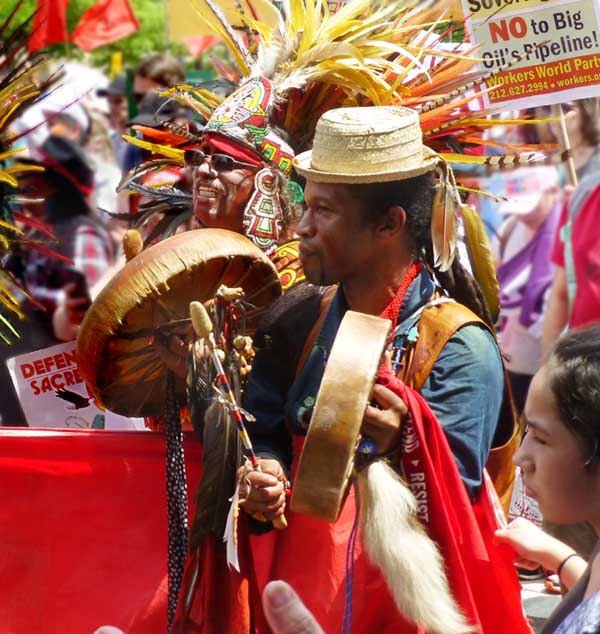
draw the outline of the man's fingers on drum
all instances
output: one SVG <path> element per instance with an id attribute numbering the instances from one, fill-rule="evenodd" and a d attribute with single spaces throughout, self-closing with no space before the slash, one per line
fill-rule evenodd
<path id="1" fill-rule="evenodd" d="M 155 344 L 156 350 L 159 357 L 163 364 L 175 374 L 178 378 L 185 378 L 187 374 L 187 367 L 186 358 L 172 353 L 161 345 Z"/>
<path id="2" fill-rule="evenodd" d="M 372 397 L 383 410 L 391 410 L 397 412 L 402 416 L 404 416 L 408 413 L 408 409 L 405 403 L 398 395 L 388 388 L 380 384 L 376 384 L 373 389 Z"/>
<path id="3" fill-rule="evenodd" d="M 186 338 L 185 340 L 181 338 L 177 335 L 169 335 L 167 342 L 167 346 L 170 351 L 174 354 L 182 356 L 188 354 L 190 349 L 190 343 Z"/>

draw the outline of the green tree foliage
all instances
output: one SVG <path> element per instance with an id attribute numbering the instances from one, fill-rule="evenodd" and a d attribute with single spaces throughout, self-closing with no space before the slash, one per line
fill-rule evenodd
<path id="1" fill-rule="evenodd" d="M 97 49 L 88 54 L 69 42 L 48 47 L 47 55 L 81 60 L 108 71 L 112 54 L 118 51 L 122 52 L 124 65 L 133 66 L 147 53 L 164 51 L 167 46 L 165 3 L 161 0 L 129 0 L 140 25 L 140 29 L 132 35 Z M 67 12 L 67 32 L 72 33 L 83 14 L 97 0 L 69 0 Z M 36 0 L 25 0 L 13 21 L 13 27 L 22 22 L 35 11 Z M 16 0 L 0 0 L 0 25 L 8 17 L 16 5 Z M 183 46 L 174 43 L 169 50 L 178 57 L 184 54 Z"/>

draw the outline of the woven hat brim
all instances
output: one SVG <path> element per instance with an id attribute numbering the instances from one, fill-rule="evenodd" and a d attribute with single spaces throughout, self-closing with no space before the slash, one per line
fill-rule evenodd
<path id="1" fill-rule="evenodd" d="M 423 162 L 417 167 L 407 170 L 396 170 L 358 174 L 326 172 L 314 169 L 310 165 L 312 157 L 312 150 L 301 153 L 294 158 L 293 165 L 297 172 L 308 180 L 316 182 L 329 183 L 364 183 L 389 182 L 409 179 L 422 175 L 435 169 L 440 159 L 430 148 L 423 147 Z"/>

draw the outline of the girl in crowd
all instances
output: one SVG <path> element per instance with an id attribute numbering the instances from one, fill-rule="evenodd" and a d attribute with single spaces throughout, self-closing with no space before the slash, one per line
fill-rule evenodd
<path id="1" fill-rule="evenodd" d="M 587 521 L 600 533 L 600 324 L 588 329 L 570 332 L 558 341 L 546 362 L 534 377 L 526 403 L 527 433 L 521 447 L 515 455 L 515 461 L 522 469 L 527 494 L 536 499 L 545 518 L 552 522 L 564 524 Z M 557 572 L 561 581 L 569 592 L 544 626 L 541 634 L 594 634 L 600 631 L 600 561 L 597 544 L 588 564 L 569 546 L 545 533 L 526 520 L 520 518 L 496 533 L 498 541 L 511 545 L 520 557 L 519 565 L 540 565 Z"/>

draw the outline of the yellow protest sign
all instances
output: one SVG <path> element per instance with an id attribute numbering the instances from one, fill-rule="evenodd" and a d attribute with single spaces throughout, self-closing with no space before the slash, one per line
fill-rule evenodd
<path id="1" fill-rule="evenodd" d="M 490 71 L 502 69 L 512 62 L 512 66 L 491 78 L 487 85 L 495 88 L 486 96 L 490 106 L 507 109 L 516 109 L 565 102 L 570 100 L 600 95 L 600 9 L 598 0 L 462 0 L 465 13 L 470 16 L 466 23 L 471 40 L 481 46 L 479 54 L 484 68 Z"/>

